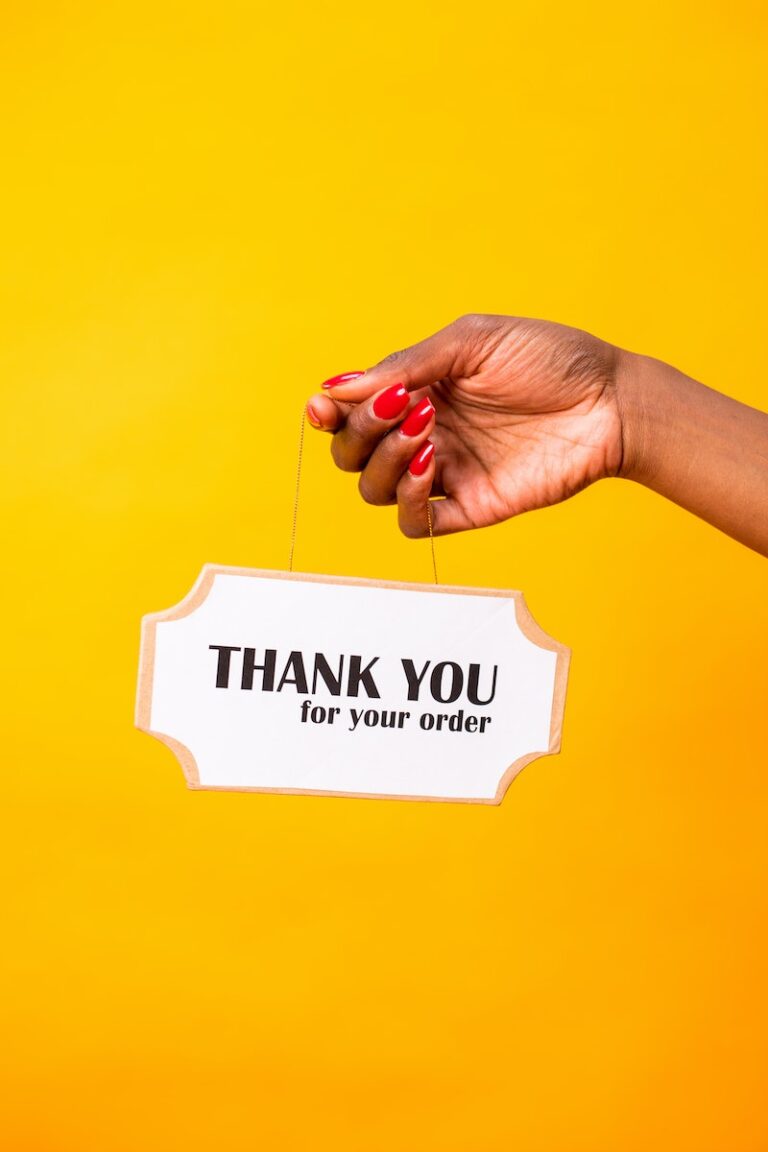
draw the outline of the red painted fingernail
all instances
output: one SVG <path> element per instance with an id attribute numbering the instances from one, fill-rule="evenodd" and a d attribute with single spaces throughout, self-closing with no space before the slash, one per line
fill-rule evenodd
<path id="1" fill-rule="evenodd" d="M 337 375 L 330 378 L 322 383 L 322 389 L 329 389 L 341 384 L 347 383 L 364 375 L 364 371 L 354 371 Z"/>
<path id="2" fill-rule="evenodd" d="M 401 426 L 400 430 L 404 435 L 412 437 L 419 435 L 426 427 L 430 421 L 435 411 L 434 406 L 429 398 L 425 396 L 408 414 Z"/>
<path id="3" fill-rule="evenodd" d="M 321 427 L 321 423 L 316 411 L 311 405 L 307 405 L 306 412 L 309 422 L 315 427 Z"/>
<path id="4" fill-rule="evenodd" d="M 409 465 L 409 471 L 412 476 L 418 477 L 424 474 L 428 467 L 434 454 L 434 444 L 428 440 L 425 443 L 414 456 Z"/>
<path id="5" fill-rule="evenodd" d="M 392 386 L 378 396 L 373 405 L 373 413 L 381 419 L 392 420 L 401 414 L 408 404 L 409 394 L 403 384 L 397 384 Z"/>

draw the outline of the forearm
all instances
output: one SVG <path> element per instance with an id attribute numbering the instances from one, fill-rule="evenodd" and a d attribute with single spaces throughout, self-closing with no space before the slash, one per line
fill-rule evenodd
<path id="1" fill-rule="evenodd" d="M 658 360 L 622 352 L 617 377 L 617 395 L 623 430 L 623 460 L 620 474 L 662 494 L 763 555 L 768 555 L 768 415 L 708 388 Z"/>

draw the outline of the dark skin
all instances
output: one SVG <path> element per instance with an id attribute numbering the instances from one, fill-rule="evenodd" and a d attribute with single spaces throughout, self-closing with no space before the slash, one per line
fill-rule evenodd
<path id="1" fill-rule="evenodd" d="M 503 316 L 465 315 L 421 343 L 391 355 L 355 379 L 337 384 L 308 401 L 307 414 L 314 427 L 333 433 L 332 452 L 337 466 L 360 474 L 360 493 L 372 505 L 398 504 L 400 528 L 409 537 L 427 534 L 426 500 L 432 497 L 434 532 L 438 535 L 496 524 L 523 512 L 561 502 L 600 478 L 622 477 L 646 484 L 764 555 L 768 555 L 768 415 L 705 387 L 660 361 L 629 353 L 580 330 L 545 321 Z M 374 410 L 378 397 L 402 383 L 410 394 L 404 411 L 384 420 Z M 403 420 L 427 396 L 435 408 L 416 435 L 403 434 Z M 410 471 L 426 443 L 434 444 L 434 455 L 420 476 Z"/>

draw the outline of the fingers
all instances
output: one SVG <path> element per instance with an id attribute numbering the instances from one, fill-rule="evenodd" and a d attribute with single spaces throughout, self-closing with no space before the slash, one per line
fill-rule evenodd
<path id="1" fill-rule="evenodd" d="M 326 380 L 321 387 L 340 406 L 336 410 L 320 395 L 312 397 L 307 406 L 307 416 L 312 426 L 327 431 L 336 431 L 343 423 L 348 411 L 347 405 L 356 405 L 397 384 L 401 384 L 411 392 L 449 376 L 469 374 L 482 358 L 482 350 L 498 321 L 498 317 L 469 314 L 461 317 L 426 339 L 408 348 L 390 354 L 372 368 L 341 373 Z"/>
<path id="2" fill-rule="evenodd" d="M 401 532 L 409 538 L 423 538 L 430 534 L 430 516 L 433 536 L 443 535 L 470 527 L 460 506 L 452 498 L 431 500 L 435 471 L 434 446 L 428 440 L 416 454 L 397 485 L 398 521 Z"/>
<path id="3" fill-rule="evenodd" d="M 325 431 L 333 432 L 344 423 L 346 406 L 336 404 L 327 395 L 315 395 L 306 403 L 306 415 L 309 422 L 314 428 Z"/>
<path id="4" fill-rule="evenodd" d="M 400 425 L 389 432 L 376 446 L 362 472 L 359 482 L 359 490 L 365 502 L 376 505 L 387 505 L 395 502 L 398 483 L 403 473 L 425 448 L 425 442 L 435 424 L 435 409 L 429 397 L 425 396 L 411 407 Z M 434 446 L 427 441 L 427 455 L 423 463 L 424 469 L 434 453 Z"/>
<path id="5" fill-rule="evenodd" d="M 307 417 L 314 426 L 334 433 L 331 449 L 337 464 L 346 471 L 361 471 L 359 486 L 364 499 L 370 504 L 383 505 L 398 502 L 399 529 L 408 537 L 421 538 L 429 535 L 428 500 L 432 519 L 432 531 L 435 536 L 460 531 L 472 526 L 457 502 L 450 498 L 430 501 L 430 497 L 444 493 L 436 473 L 435 446 L 428 438 L 435 425 L 435 408 L 426 394 L 407 410 L 412 398 L 402 385 L 394 385 L 365 403 L 356 406 L 338 405 L 322 394 L 311 398 L 307 406 Z"/>
<path id="6" fill-rule="evenodd" d="M 415 406 L 403 422 L 404 431 L 387 436 L 404 415 L 412 399 L 402 384 L 394 384 L 373 398 L 352 408 L 340 430 L 334 435 L 331 447 L 334 460 L 338 467 L 345 471 L 361 471 L 375 452 L 385 461 L 396 457 L 402 470 L 419 442 L 415 437 L 427 429 L 434 417 L 434 407 L 428 399 Z M 392 452 L 398 438 L 410 447 L 410 456 L 407 449 Z"/>
<path id="7" fill-rule="evenodd" d="M 469 315 L 461 318 L 419 343 L 392 354 L 367 371 L 344 372 L 323 382 L 324 394 L 313 396 L 306 406 L 308 420 L 316 428 L 333 433 L 331 448 L 335 464 L 344 471 L 360 471 L 360 491 L 366 501 L 373 504 L 398 503 L 400 527 L 405 535 L 417 538 L 428 534 L 427 501 L 443 491 L 440 481 L 435 480 L 434 445 L 427 439 L 435 424 L 435 410 L 425 391 L 439 379 L 474 375 L 482 364 L 499 317 Z M 456 500 L 450 497 L 430 503 L 434 535 L 460 531 L 473 526 Z"/>
<path id="8" fill-rule="evenodd" d="M 426 386 L 443 377 L 461 373 L 465 352 L 473 342 L 473 335 L 478 326 L 471 317 L 462 317 L 421 342 L 403 350 L 392 353 L 376 365 L 364 372 L 343 373 L 324 382 L 323 388 L 332 393 L 334 399 L 357 403 L 363 401 L 382 389 L 395 383 L 403 383 L 408 390 Z"/>

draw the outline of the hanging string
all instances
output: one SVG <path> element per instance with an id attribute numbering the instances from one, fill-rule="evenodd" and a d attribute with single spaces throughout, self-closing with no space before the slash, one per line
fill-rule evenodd
<path id="1" fill-rule="evenodd" d="M 297 532 L 297 528 L 304 445 L 305 427 L 306 421 L 304 408 L 302 408 L 301 420 L 298 444 L 296 477 L 293 506 L 291 534 L 288 567 L 288 571 L 293 572 L 294 558 Z M 426 514 L 434 579 L 435 586 L 439 583 L 437 570 L 431 501 L 427 498 L 426 505 Z"/>
<path id="2" fill-rule="evenodd" d="M 296 477 L 294 497 L 288 571 L 292 572 L 293 568 L 297 529 L 297 524 L 302 466 L 305 428 L 305 413 L 302 407 L 302 411 L 298 447 Z"/>
<path id="3" fill-rule="evenodd" d="M 435 541 L 433 529 L 433 519 L 431 503 L 428 497 L 426 504 L 427 519 L 434 579 L 435 586 L 439 584 L 438 577 L 435 548 Z"/>

